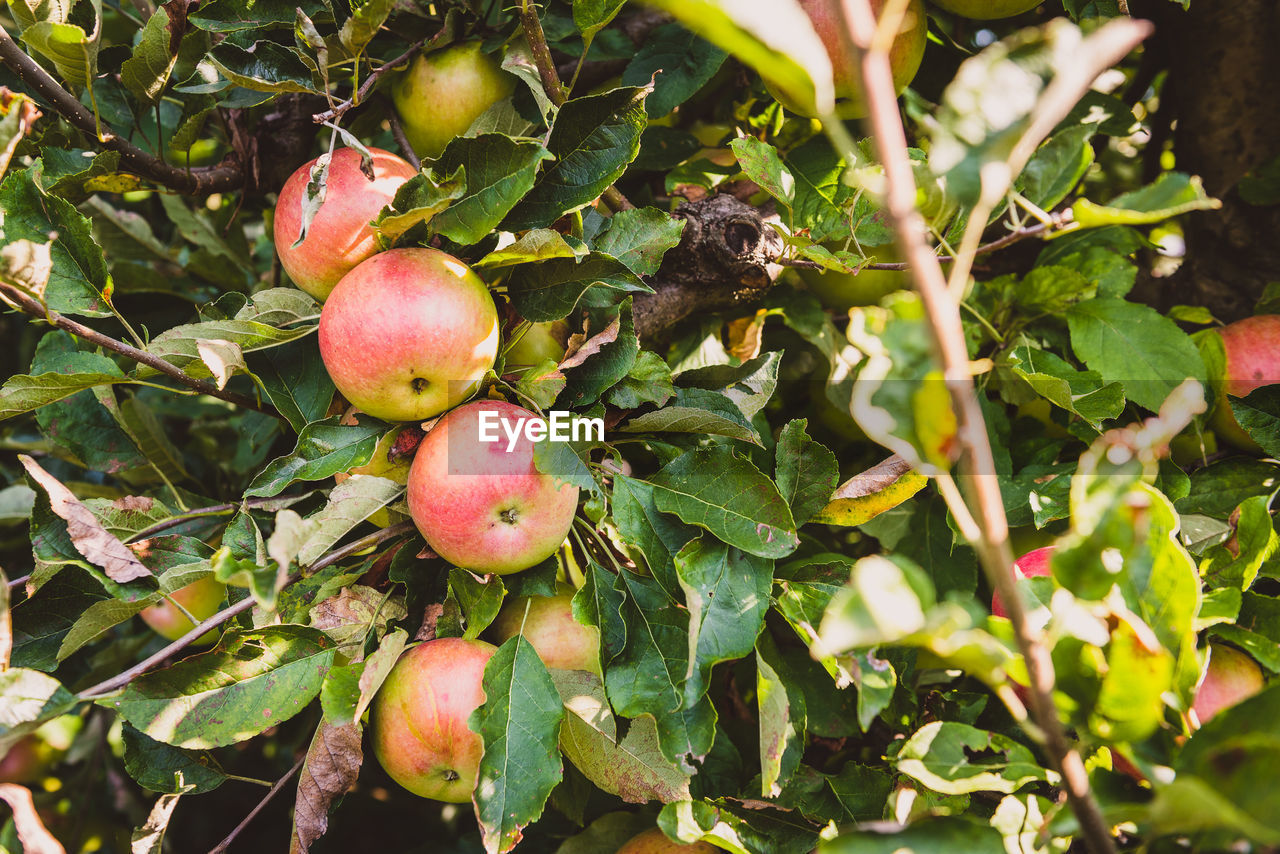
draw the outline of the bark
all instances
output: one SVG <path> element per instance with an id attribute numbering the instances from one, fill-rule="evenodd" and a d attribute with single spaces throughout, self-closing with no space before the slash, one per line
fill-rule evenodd
<path id="1" fill-rule="evenodd" d="M 680 206 L 673 215 L 686 221 L 680 244 L 667 253 L 659 270 L 650 282 L 655 292 L 638 298 L 634 301 L 634 320 L 637 333 L 642 339 L 652 339 L 687 318 L 702 313 L 723 311 L 748 304 L 761 298 L 773 285 L 780 268 L 773 264 L 783 250 L 782 238 L 767 222 L 761 211 L 730 195 L 722 194 Z"/>
<path id="2" fill-rule="evenodd" d="M 1280 154 L 1280 108 L 1275 97 L 1280 88 L 1280 7 L 1274 0 L 1193 1 L 1187 12 L 1168 0 L 1134 0 L 1132 13 L 1152 19 L 1158 29 L 1147 50 L 1156 51 L 1155 61 L 1169 70 L 1155 118 L 1158 127 L 1172 125 L 1176 169 L 1201 176 L 1209 193 L 1223 201 L 1222 210 L 1191 215 L 1184 222 L 1187 245 L 1186 260 L 1172 280 L 1148 279 L 1140 296 L 1163 309 L 1182 302 L 1207 305 L 1219 319 L 1230 321 L 1250 314 L 1268 281 L 1280 280 L 1280 206 L 1257 207 L 1243 202 L 1235 188 L 1248 172 Z"/>

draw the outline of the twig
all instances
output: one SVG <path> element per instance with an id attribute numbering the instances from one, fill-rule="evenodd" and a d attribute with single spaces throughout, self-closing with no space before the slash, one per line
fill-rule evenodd
<path id="1" fill-rule="evenodd" d="M 7 589 L 11 591 L 25 584 L 31 577 L 31 573 L 18 578 L 12 579 L 7 582 Z"/>
<path id="2" fill-rule="evenodd" d="M 1026 239 L 1043 235 L 1051 230 L 1070 224 L 1072 220 L 1072 211 L 1068 209 L 1063 211 L 1053 214 L 1052 222 L 1017 228 L 1002 237 L 980 246 L 975 251 L 975 255 L 989 254 Z M 817 262 L 802 259 L 780 258 L 772 262 L 784 266 L 809 269 L 827 269 Z M 859 270 L 875 270 L 904 271 L 909 268 L 909 264 L 902 262 L 877 262 L 864 265 Z M 935 256 L 940 264 L 955 261 L 955 256 L 947 255 Z"/>
<path id="3" fill-rule="evenodd" d="M 217 516 L 232 512 L 242 507 L 255 508 L 282 502 L 281 496 L 271 498 L 253 498 L 238 502 L 232 502 L 189 510 L 140 530 L 130 537 L 124 542 L 129 543 L 149 538 L 169 529 L 202 517 Z"/>
<path id="4" fill-rule="evenodd" d="M 99 137 L 99 123 L 93 114 L 18 46 L 4 28 L 0 25 L 0 61 L 19 77 L 32 92 L 51 104 L 56 111 L 82 132 L 97 139 L 104 147 L 121 154 L 121 165 L 129 171 L 185 194 L 204 194 L 238 189 L 245 184 L 245 172 L 241 164 L 233 160 L 209 167 L 185 169 L 166 163 L 104 127 Z"/>
<path id="5" fill-rule="evenodd" d="M 330 109 L 313 115 L 313 121 L 318 124 L 338 119 L 353 107 L 359 105 L 367 96 L 382 76 L 393 68 L 410 59 L 429 39 L 425 37 L 415 43 L 402 54 L 372 70 L 356 91 L 351 98 Z"/>
<path id="6" fill-rule="evenodd" d="M 1052 662 L 1046 647 L 1034 636 L 1015 586 L 1007 522 L 987 430 L 972 379 L 959 308 L 949 294 L 941 266 L 924 239 L 923 221 L 915 206 L 916 189 L 887 52 L 870 50 L 878 26 L 869 0 L 844 0 L 838 5 L 845 24 L 841 31 L 859 59 L 872 136 L 884 167 L 886 182 L 885 208 L 924 305 L 935 346 L 958 418 L 957 438 L 966 455 L 981 538 L 974 544 L 992 586 L 1003 600 L 1030 678 L 1030 708 L 1035 727 L 1027 730 L 1041 739 L 1051 762 L 1061 774 L 1071 808 L 1079 821 L 1087 848 L 1097 854 L 1111 854 L 1115 849 L 1110 830 L 1090 790 L 1087 772 L 1079 755 L 1071 746 L 1051 700 L 1054 678 Z M 857 161 L 851 150 L 850 162 Z"/>
<path id="7" fill-rule="evenodd" d="M 546 94 L 553 104 L 558 107 L 564 104 L 567 99 L 564 88 L 552 57 L 535 7 L 530 0 L 520 0 L 520 18 L 524 34 L 528 42 Z M 615 186 L 610 186 L 602 193 L 601 198 L 614 212 L 635 208 Z"/>
<path id="8" fill-rule="evenodd" d="M 85 700 L 97 699 L 125 686 L 144 673 L 184 649 L 210 630 L 216 628 L 236 616 L 253 608 L 257 601 L 251 596 L 209 617 L 180 638 L 138 664 L 111 678 L 80 692 L 80 699 Z M 391 538 L 413 530 L 413 522 L 404 522 L 381 530 L 332 551 L 321 557 L 308 568 L 311 574 L 317 572 L 352 554 Z M 292 573 L 286 580 L 283 587 L 288 586 L 303 577 L 303 573 Z"/>
<path id="9" fill-rule="evenodd" d="M 284 420 L 284 416 L 274 409 L 249 396 L 219 388 L 212 383 L 189 376 L 182 369 L 159 357 L 102 333 L 46 308 L 38 301 L 10 285 L 0 282 L 0 295 L 28 315 L 43 320 L 77 337 L 112 351 L 153 369 L 191 390 L 207 395 Z"/>
<path id="10" fill-rule="evenodd" d="M 306 759 L 305 753 L 290 769 L 273 784 L 260 801 L 230 833 L 216 846 L 208 854 L 223 854 L 245 828 L 266 806 L 302 768 Z"/>
<path id="11" fill-rule="evenodd" d="M 387 117 L 392 135 L 400 149 L 402 156 L 416 169 L 421 169 L 421 162 L 404 132 L 403 127 L 394 110 L 389 112 Z"/>

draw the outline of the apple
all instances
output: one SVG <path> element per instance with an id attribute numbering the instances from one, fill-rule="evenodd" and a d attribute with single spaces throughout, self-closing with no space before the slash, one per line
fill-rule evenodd
<path id="1" fill-rule="evenodd" d="M 408 479 L 408 502 L 411 515 L 431 549 L 454 565 L 479 572 L 509 574 L 532 567 L 554 554 L 567 537 L 577 506 L 579 488 L 538 471 L 533 461 L 534 445 L 525 432 L 529 421 L 546 423 L 532 412 L 504 401 L 482 400 L 456 408 L 434 425 L 419 446 Z M 498 441 L 482 441 L 482 422 L 489 424 Z M 513 444 L 508 441 L 507 430 L 520 431 Z"/>
<path id="2" fill-rule="evenodd" d="M 845 48 L 842 30 L 844 23 L 838 9 L 839 0 L 800 0 L 800 5 L 808 16 L 832 63 L 838 117 L 845 119 L 863 118 L 868 113 L 861 89 L 860 75 L 855 56 Z M 923 58 L 927 34 L 927 20 L 922 0 L 909 0 L 890 52 L 890 60 L 896 92 L 901 93 L 915 76 Z M 808 115 L 771 87 L 771 91 L 784 106 L 801 115 Z M 889 0 L 869 0 L 878 20 Z"/>
<path id="3" fill-rule="evenodd" d="M 934 4 L 947 11 L 962 17 L 979 20 L 991 20 L 1011 17 L 1028 11 L 1040 5 L 1044 0 L 933 0 Z"/>
<path id="4" fill-rule="evenodd" d="M 41 780 L 66 754 L 83 725 L 83 719 L 74 713 L 55 718 L 12 744 L 7 752 L 0 757 L 0 783 L 30 784 Z"/>
<path id="5" fill-rule="evenodd" d="M 575 590 L 568 585 L 560 584 L 556 596 L 538 596 L 516 597 L 505 603 L 491 626 L 491 632 L 499 644 L 521 632 L 548 668 L 589 671 L 600 675 L 600 634 L 597 628 L 577 622 L 572 613 L 571 603 Z"/>
<path id="6" fill-rule="evenodd" d="M 504 70 L 495 58 L 482 52 L 481 41 L 469 41 L 417 56 L 408 69 L 396 78 L 391 93 L 406 137 L 420 158 L 437 158 L 451 140 L 464 134 L 475 120 L 495 103 L 510 96 L 514 90 L 516 78 Z"/>
<path id="7" fill-rule="evenodd" d="M 1225 708 L 1232 706 L 1258 693 L 1265 686 L 1265 680 L 1261 669 L 1253 659 L 1232 647 L 1220 644 L 1209 644 L 1209 659 L 1194 699 L 1193 710 L 1200 725 L 1204 724 Z"/>
<path id="8" fill-rule="evenodd" d="M 381 686 L 372 703 L 372 741 L 374 754 L 388 775 L 407 790 L 423 797 L 451 803 L 468 803 L 475 786 L 484 745 L 480 735 L 468 729 L 468 718 L 484 701 L 483 681 L 484 669 L 496 648 L 483 641 L 444 637 L 422 643 L 402 655 Z"/>
<path id="9" fill-rule="evenodd" d="M 318 343 L 322 359 L 337 389 L 358 409 L 375 417 L 393 421 L 419 421 L 433 417 L 472 395 L 497 358 L 500 329 L 494 301 L 484 282 L 463 262 L 445 253 L 430 248 L 407 248 L 384 251 L 355 266 L 334 288 L 321 312 Z"/>
<path id="10" fill-rule="evenodd" d="M 844 273 L 836 271 L 800 268 L 798 272 L 808 288 L 827 309 L 844 312 L 855 306 L 876 305 L 887 294 L 912 287 L 910 276 L 906 271 L 864 269 L 857 273 Z M 900 260 L 892 245 L 872 249 L 871 261 L 881 263 L 894 263 Z"/>
<path id="11" fill-rule="evenodd" d="M 525 324 L 522 330 L 517 328 L 514 333 L 519 336 L 508 342 L 505 365 L 509 368 L 522 368 L 535 366 L 549 360 L 558 363 L 564 356 L 570 332 L 568 324 L 563 320 Z"/>
<path id="12" fill-rule="evenodd" d="M 211 574 L 170 594 L 170 598 L 176 601 L 200 622 L 219 612 L 226 595 L 226 587 Z M 146 624 L 157 633 L 168 640 L 177 640 L 189 632 L 196 625 L 168 599 L 163 599 L 155 604 L 145 608 L 138 614 Z M 201 645 L 214 642 L 218 636 L 218 629 L 211 629 L 194 642 Z"/>
<path id="13" fill-rule="evenodd" d="M 1216 407 L 1212 421 L 1213 429 L 1217 435 L 1241 449 L 1257 452 L 1262 450 L 1238 424 L 1230 407 L 1227 396 L 1243 397 L 1260 387 L 1280 382 L 1280 315 L 1261 315 L 1244 319 L 1228 325 L 1218 330 L 1223 344 L 1225 360 L 1225 375 L 1218 385 Z"/>
<path id="14" fill-rule="evenodd" d="M 276 250 L 284 269 L 299 288 L 319 300 L 324 301 L 341 278 L 358 264 L 376 253 L 380 247 L 370 223 L 385 206 L 391 203 L 398 188 L 418 172 L 406 161 L 387 151 L 372 147 L 374 179 L 370 181 L 360 169 L 361 155 L 354 149 L 342 148 L 333 152 L 328 171 L 325 200 L 310 223 L 305 241 L 294 247 L 301 228 L 303 205 L 314 159 L 293 172 L 280 192 L 274 214 L 273 236 Z"/>
<path id="15" fill-rule="evenodd" d="M 660 828 L 655 827 L 632 838 L 617 850 L 616 854 L 678 854 L 715 854 L 717 848 L 705 842 L 686 844 L 670 840 Z"/>
<path id="16" fill-rule="evenodd" d="M 1029 552 L 1016 560 L 1014 566 L 1015 576 L 1022 578 L 1051 575 L 1050 558 L 1054 550 L 1054 546 L 1047 546 Z M 1008 616 L 1003 603 L 998 594 L 994 594 L 991 603 L 991 611 L 994 616 L 1003 617 Z"/>

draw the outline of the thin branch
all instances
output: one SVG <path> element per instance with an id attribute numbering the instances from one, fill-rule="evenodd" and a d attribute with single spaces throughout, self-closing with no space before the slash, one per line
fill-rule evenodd
<path id="1" fill-rule="evenodd" d="M 886 187 L 885 208 L 924 305 L 937 354 L 958 418 L 957 436 L 972 475 L 968 477 L 981 536 L 974 544 L 992 586 L 1003 601 L 1030 678 L 1029 700 L 1035 727 L 1027 730 L 1041 737 L 1050 761 L 1061 774 L 1069 803 L 1079 822 L 1087 848 L 1097 854 L 1109 854 L 1116 849 L 1108 826 L 1090 790 L 1088 776 L 1080 756 L 1071 745 L 1051 699 L 1054 680 L 1053 665 L 1047 649 L 1033 633 L 1015 586 L 1007 522 L 989 438 L 972 378 L 958 304 L 949 294 L 940 263 L 924 239 L 924 223 L 915 206 L 916 190 L 888 54 L 870 49 L 875 37 L 877 22 L 869 0 L 843 0 L 839 6 L 845 25 L 841 31 L 859 59 L 872 136 L 885 170 Z M 855 152 L 849 151 L 850 162 L 856 162 Z"/>
<path id="2" fill-rule="evenodd" d="M 267 805 L 303 767 L 306 759 L 305 753 L 290 769 L 273 784 L 260 801 L 230 833 L 216 846 L 208 854 L 223 854 L 246 827 Z"/>
<path id="3" fill-rule="evenodd" d="M 253 508 L 273 505 L 284 500 L 280 496 L 270 498 L 253 498 L 238 502 L 232 502 L 189 510 L 140 530 L 126 540 L 126 543 L 136 542 L 156 535 L 164 531 L 203 517 L 224 515 L 244 507 Z"/>
<path id="4" fill-rule="evenodd" d="M 180 638 L 138 664 L 115 676 L 80 692 L 80 699 L 87 700 L 97 699 L 124 687 L 147 671 L 189 646 L 209 630 L 216 628 L 236 616 L 252 609 L 257 601 L 250 596 L 209 617 Z M 413 530 L 413 523 L 409 521 L 388 527 L 327 553 L 308 567 L 309 575 L 317 572 L 352 554 Z M 303 577 L 303 572 L 290 574 L 282 587 L 286 587 Z"/>
<path id="5" fill-rule="evenodd" d="M 546 94 L 553 104 L 558 107 L 564 104 L 568 98 L 552 57 L 538 16 L 537 9 L 530 0 L 520 0 L 520 18 L 524 34 L 528 42 Z M 636 207 L 614 186 L 609 186 L 601 195 L 602 200 L 614 212 L 630 209 Z"/>
<path id="6" fill-rule="evenodd" d="M 416 42 L 402 54 L 372 70 L 356 91 L 351 98 L 330 109 L 313 115 L 313 121 L 318 124 L 335 120 L 344 115 L 347 111 L 363 102 L 381 77 L 395 67 L 411 59 L 430 38 L 424 37 Z"/>
<path id="7" fill-rule="evenodd" d="M 1072 211 L 1068 209 L 1052 215 L 1052 221 L 1014 229 L 1008 234 L 978 247 L 974 254 L 979 255 L 989 254 L 1026 239 L 1045 235 L 1049 231 L 1068 225 L 1072 222 Z M 821 264 L 803 259 L 779 258 L 774 263 L 784 266 L 808 269 L 825 269 Z M 904 271 L 909 268 L 909 264 L 902 262 L 878 262 L 864 265 L 859 270 L 875 270 Z M 940 264 L 955 261 L 955 256 L 947 255 L 935 256 Z"/>
<path id="8" fill-rule="evenodd" d="M 402 125 L 394 110 L 387 115 L 391 132 L 404 158 L 408 162 L 416 169 L 421 169 L 421 162 L 406 136 Z"/>
<path id="9" fill-rule="evenodd" d="M 216 166 L 186 169 L 169 164 L 137 147 L 127 140 L 104 128 L 99 137 L 99 122 L 92 113 L 19 47 L 4 28 L 0 25 L 0 61 L 22 80 L 31 92 L 51 104 L 56 111 L 82 132 L 97 139 L 104 147 L 121 155 L 121 166 L 128 171 L 185 194 L 202 194 L 240 189 L 244 184 L 246 176 L 241 163 L 227 160 Z"/>
<path id="10" fill-rule="evenodd" d="M 189 389 L 283 420 L 284 416 L 274 409 L 249 396 L 219 388 L 212 383 L 192 377 L 175 365 L 159 357 L 102 333 L 47 308 L 38 301 L 11 285 L 0 283 L 0 296 L 30 316 L 43 320 L 73 335 L 152 368 Z"/>
<path id="11" fill-rule="evenodd" d="M 25 584 L 31 577 L 31 573 L 18 578 L 12 579 L 7 582 L 7 589 L 11 591 Z"/>

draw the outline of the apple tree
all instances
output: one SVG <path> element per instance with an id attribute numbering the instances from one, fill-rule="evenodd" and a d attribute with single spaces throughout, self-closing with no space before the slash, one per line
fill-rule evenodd
<path id="1" fill-rule="evenodd" d="M 1280 479 L 1280 114 L 1279 19 L 1264 0 L 693 0 L 61 0 L 0 4 L 0 784 L 0 852 L 739 852 L 1269 851 L 1280 845 L 1280 541 L 1271 507 Z"/>

